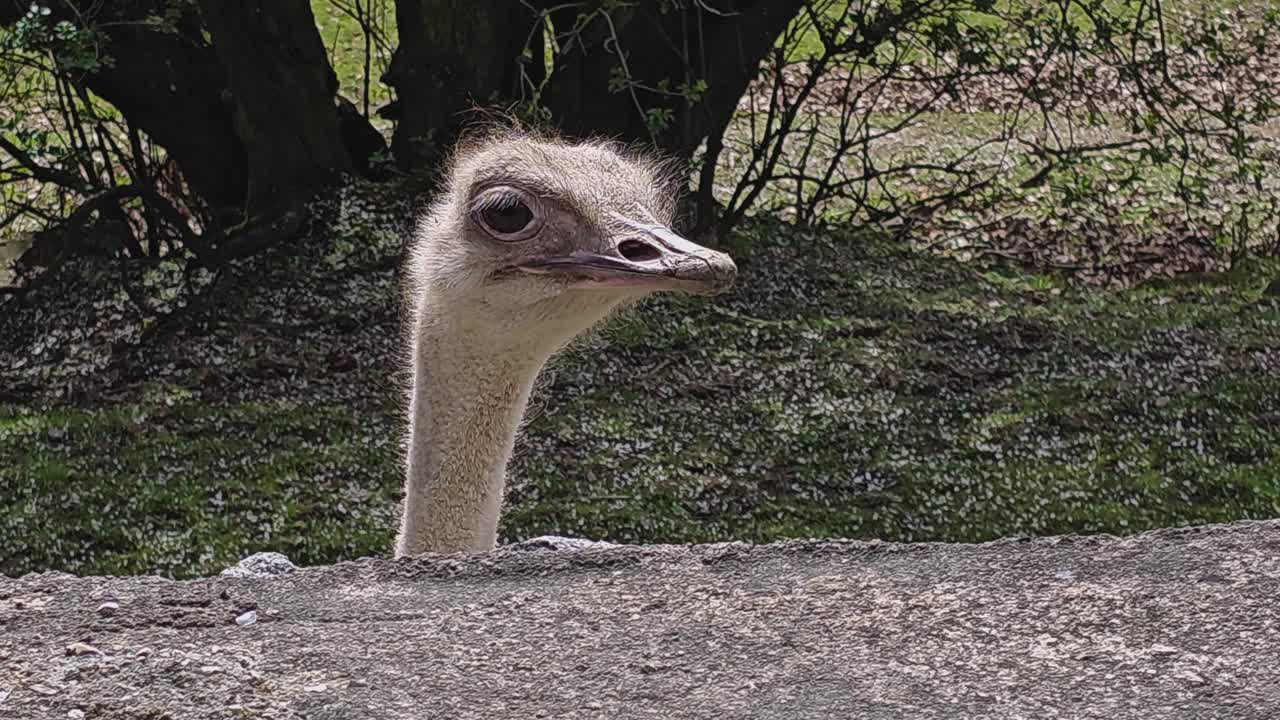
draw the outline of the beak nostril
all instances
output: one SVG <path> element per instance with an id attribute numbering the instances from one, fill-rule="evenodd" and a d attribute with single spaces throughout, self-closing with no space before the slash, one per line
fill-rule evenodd
<path id="1" fill-rule="evenodd" d="M 648 262 L 659 259 L 662 254 L 660 250 L 648 243 L 639 240 L 629 239 L 622 242 L 618 245 L 618 252 L 626 259 L 633 262 Z"/>

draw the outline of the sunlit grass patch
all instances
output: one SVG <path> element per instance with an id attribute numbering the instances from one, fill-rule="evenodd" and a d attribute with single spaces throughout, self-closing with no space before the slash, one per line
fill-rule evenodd
<path id="1" fill-rule="evenodd" d="M 290 409 L 281 402 L 222 407 L 193 404 L 152 404 L 144 401 L 104 410 L 73 409 L 46 411 L 0 407 L 0 505 L 0 536 L 4 536 L 0 572 L 15 573 L 41 568 L 113 574 L 158 573 L 168 575 L 208 574 L 254 549 L 282 549 L 304 562 L 318 562 L 347 554 L 356 554 L 388 542 L 395 489 L 384 474 L 393 466 L 389 445 L 366 433 L 363 422 L 335 408 Z"/>
<path id="2" fill-rule="evenodd" d="M 944 261 L 915 276 L 917 257 L 903 250 L 853 250 L 846 259 L 858 269 L 823 283 L 811 268 L 790 297 L 758 302 L 803 267 L 823 266 L 824 257 L 807 256 L 793 235 L 785 255 L 803 259 L 745 275 L 744 289 L 729 307 L 681 308 L 681 315 L 653 314 L 644 326 L 655 347 L 686 371 L 665 375 L 670 392 L 635 393 L 623 366 L 582 361 L 581 372 L 598 371 L 622 386 L 575 399 L 573 408 L 541 414 L 529 436 L 541 452 L 528 454 L 528 480 L 519 479 L 507 528 L 512 537 L 565 530 L 627 541 L 661 540 L 753 539 L 841 535 L 906 540 L 983 540 L 1013 534 L 1134 531 L 1152 527 L 1279 514 L 1280 468 L 1271 454 L 1233 449 L 1227 438 L 1253 448 L 1276 430 L 1230 431 L 1276 410 L 1280 379 L 1249 355 L 1275 356 L 1280 335 L 1272 305 L 1256 303 L 1253 288 L 1274 269 L 1203 280 L 1204 285 L 1107 293 L 1009 274 L 1006 286 L 983 282 L 981 274 Z M 636 434 L 656 446 L 637 454 L 630 439 L 596 430 L 615 426 L 610 416 L 639 402 L 652 425 Z M 672 352 L 662 339 L 686 311 L 699 318 L 700 342 Z M 585 464 L 554 464 L 546 460 L 581 444 L 613 446 L 615 452 L 578 456 Z M 1220 343 L 1222 337 L 1252 338 L 1261 345 Z M 1223 408 L 1223 394 L 1239 401 Z"/>

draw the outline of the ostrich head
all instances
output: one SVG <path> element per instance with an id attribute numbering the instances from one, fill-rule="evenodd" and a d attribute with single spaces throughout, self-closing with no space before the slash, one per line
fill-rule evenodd
<path id="1" fill-rule="evenodd" d="M 616 308 L 656 291 L 720 292 L 732 284 L 736 269 L 728 256 L 684 240 L 669 228 L 675 206 L 675 188 L 659 165 L 602 142 L 570 143 L 526 136 L 506 135 L 473 143 L 458 151 L 442 192 L 418 227 L 407 268 L 413 379 L 404 499 L 396 556 L 422 552 L 482 551 L 494 547 L 506 478 L 506 468 L 535 378 L 551 355 Z"/>
<path id="2" fill-rule="evenodd" d="M 687 241 L 670 229 L 676 205 L 674 176 L 665 166 L 606 143 L 571 143 L 510 135 L 486 140 L 457 152 L 445 190 L 422 222 L 409 268 L 410 293 L 430 293 L 431 313 L 445 313 L 466 327 L 468 338 L 495 351 L 546 356 L 619 307 L 659 290 L 712 294 L 730 287 L 737 271 L 729 256 Z"/>
<path id="3" fill-rule="evenodd" d="M 494 547 L 505 484 L 505 470 L 535 377 L 552 354 L 620 306 L 661 290 L 715 293 L 731 286 L 737 269 L 728 256 L 682 239 L 669 228 L 674 212 L 674 185 L 659 165 L 605 143 L 571 143 L 519 135 L 506 135 L 470 144 L 457 153 L 442 192 L 419 225 L 407 266 L 413 381 L 410 398 L 405 500 L 395 554 L 485 550 Z"/>

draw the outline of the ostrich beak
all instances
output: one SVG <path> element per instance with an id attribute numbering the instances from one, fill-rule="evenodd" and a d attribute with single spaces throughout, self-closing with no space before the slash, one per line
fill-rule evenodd
<path id="1" fill-rule="evenodd" d="M 663 225 L 643 223 L 622 219 L 629 231 L 620 235 L 608 252 L 575 251 L 566 255 L 533 258 L 518 266 L 518 270 L 528 273 L 560 276 L 570 280 L 570 287 L 581 289 L 633 289 L 643 291 L 674 291 L 711 295 L 726 291 L 733 285 L 736 275 L 736 265 L 728 255 L 686 240 Z"/>

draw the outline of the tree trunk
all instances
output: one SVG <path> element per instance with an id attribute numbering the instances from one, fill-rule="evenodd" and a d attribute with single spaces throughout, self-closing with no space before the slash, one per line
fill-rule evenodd
<path id="1" fill-rule="evenodd" d="M 453 141 L 466 120 L 465 112 L 476 106 L 508 102 L 519 95 L 520 59 L 535 16 L 516 0 L 396 0 L 396 9 L 399 43 L 384 81 L 396 90 L 398 123 L 391 148 L 399 166 L 406 169 L 433 166 Z"/>
<path id="2" fill-rule="evenodd" d="M 625 140 L 650 142 L 680 157 L 689 158 L 705 138 L 725 126 L 762 61 L 788 23 L 802 9 L 805 0 L 721 0 L 713 13 L 697 2 L 685 2 L 682 8 L 662 13 L 651 3 L 622 4 L 597 12 L 572 43 L 561 43 L 569 50 L 556 59 L 547 104 L 560 127 L 573 134 L 610 134 Z M 584 11 L 576 7 L 557 10 L 551 15 L 558 33 L 564 33 Z M 706 87 L 695 103 L 680 94 L 680 85 L 690 87 L 700 83 Z M 667 93 L 653 91 L 665 85 Z"/>
<path id="3" fill-rule="evenodd" d="M 103 5 L 95 16 L 71 2 L 48 2 L 54 20 L 97 25 L 106 42 L 101 51 L 112 60 L 80 79 L 89 89 L 115 106 L 126 118 L 164 148 L 177 163 L 191 188 L 214 207 L 236 206 L 244 201 L 248 174 L 244 148 L 233 127 L 231 110 L 218 97 L 226 82 L 224 72 L 202 34 L 200 19 L 194 8 L 180 3 L 174 33 L 140 21 L 150 15 L 163 16 L 170 3 L 166 0 L 137 0 Z M 28 13 L 29 0 L 0 0 L 0 25 L 9 26 Z"/>
<path id="4" fill-rule="evenodd" d="M 282 209 L 352 167 L 352 161 L 343 144 L 335 98 L 338 82 L 327 58 L 308 0 L 199 0 L 218 58 L 226 70 L 229 88 L 226 99 L 234 109 L 235 128 L 245 146 L 249 168 L 247 214 Z"/>

